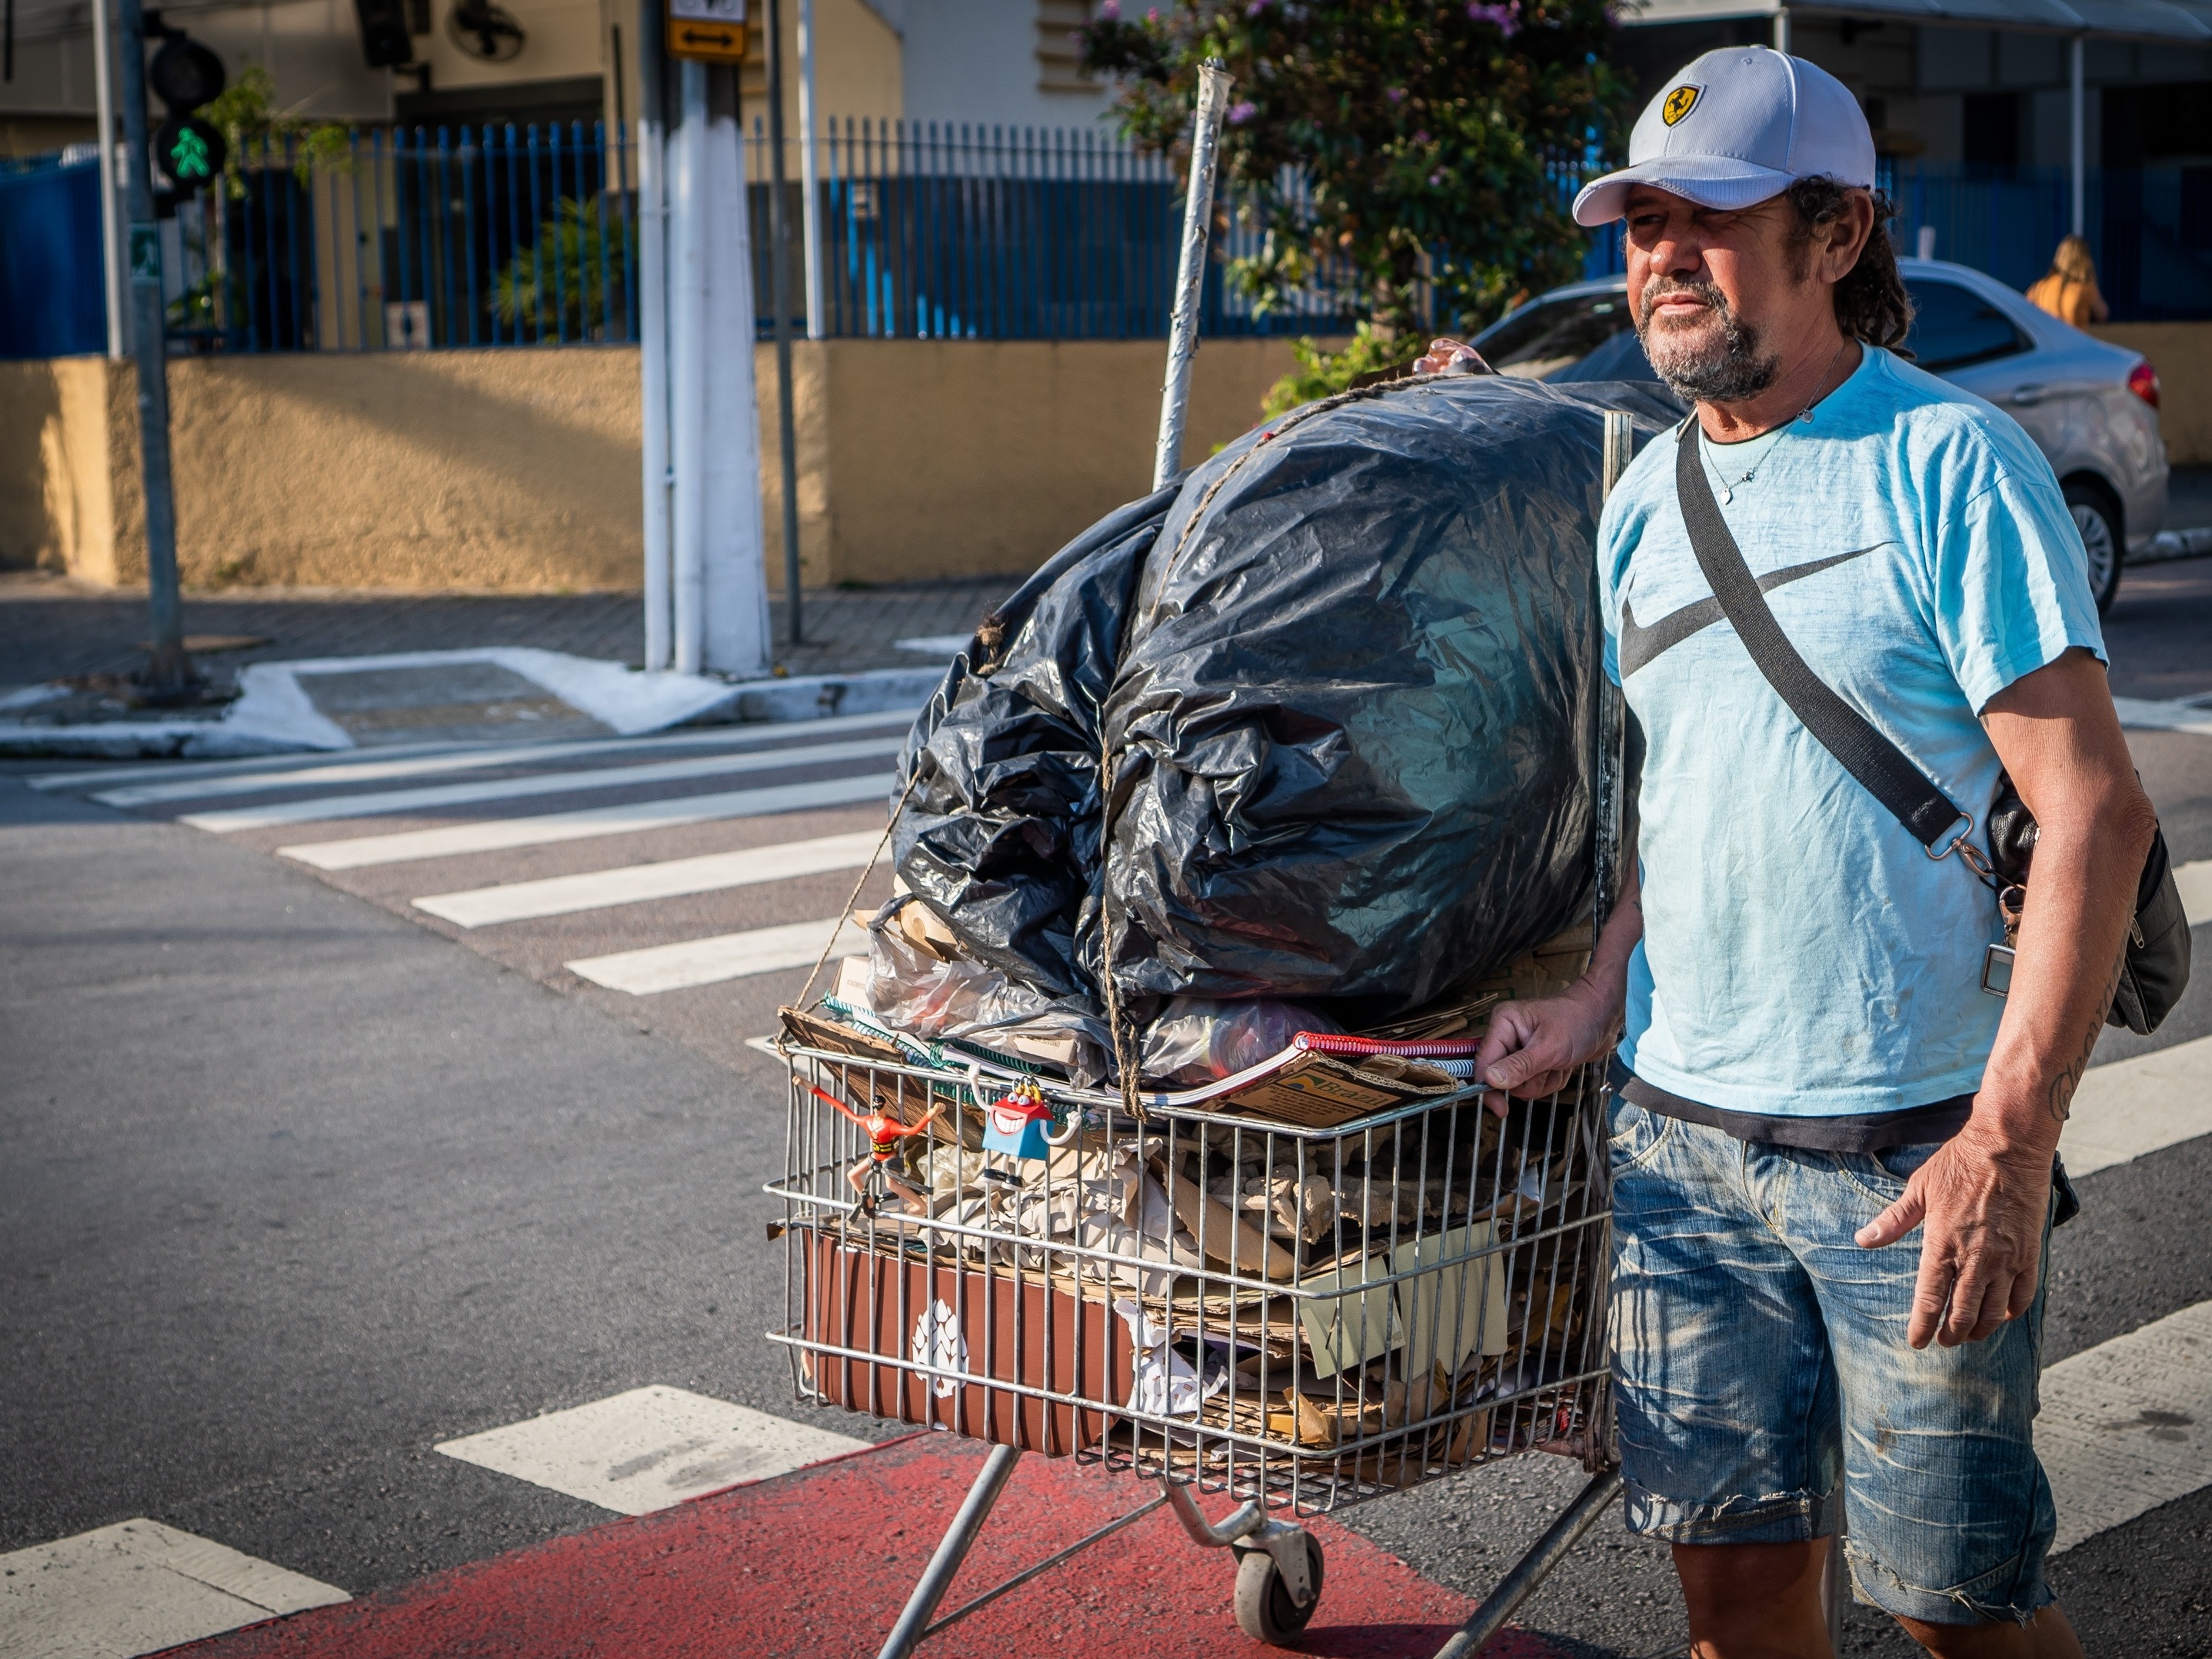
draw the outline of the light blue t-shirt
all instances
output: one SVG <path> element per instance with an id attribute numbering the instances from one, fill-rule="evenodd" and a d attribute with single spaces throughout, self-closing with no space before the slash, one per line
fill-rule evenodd
<path id="1" fill-rule="evenodd" d="M 1992 896 L 1955 856 L 1936 861 L 1801 725 L 1759 673 L 1719 610 L 1690 547 L 1675 496 L 1675 434 L 1654 440 L 1628 468 L 1601 516 L 1599 560 L 1608 663 L 1644 733 L 1639 848 L 1645 935 L 1631 963 L 1623 1061 L 1662 1091 L 1728 1111 L 1808 1117 L 1883 1112 L 1930 1103 L 1978 1090 L 2004 1004 L 1979 988 L 1985 945 L 2002 936 Z M 1710 446 L 1705 460 L 1721 510 L 1783 629 L 1810 666 L 1977 819 L 1976 838 L 2002 767 L 1977 715 L 2000 690 L 2077 646 L 2104 654 L 2082 544 L 2049 465 L 2016 423 L 1988 404 L 1876 349 L 1842 386 L 1765 447 Z"/>

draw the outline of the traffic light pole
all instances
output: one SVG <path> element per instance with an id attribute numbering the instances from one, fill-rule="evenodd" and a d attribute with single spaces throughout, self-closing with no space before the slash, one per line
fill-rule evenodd
<path id="1" fill-rule="evenodd" d="M 136 358 L 152 642 L 143 682 L 156 696 L 181 696 L 191 690 L 198 678 L 184 649 L 169 437 L 165 313 L 159 228 L 155 222 L 151 174 L 143 0 L 118 0 L 120 66 L 126 160 L 127 245 L 133 355 Z"/>
<path id="2" fill-rule="evenodd" d="M 778 0 L 767 0 L 771 172 L 772 302 L 774 306 L 778 393 L 782 541 L 788 642 L 794 647 L 804 643 L 802 613 L 792 350 L 788 275 L 789 240 L 787 208 L 782 43 Z"/>

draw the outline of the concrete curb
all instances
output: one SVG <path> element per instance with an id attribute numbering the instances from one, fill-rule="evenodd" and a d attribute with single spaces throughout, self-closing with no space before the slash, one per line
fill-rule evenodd
<path id="1" fill-rule="evenodd" d="M 2124 562 L 2129 565 L 2159 562 L 2212 555 L 2212 526 L 2162 531 L 2142 550 L 2130 554 Z"/>
<path id="2" fill-rule="evenodd" d="M 493 661 L 525 677 L 625 737 L 682 726 L 789 722 L 895 710 L 926 702 L 943 683 L 945 667 L 901 668 L 730 683 L 695 676 L 644 675 L 613 664 L 517 647 L 479 649 L 256 664 L 240 675 L 240 696 L 218 719 L 118 721 L 54 726 L 0 720 L 0 758 L 223 759 L 295 752 L 331 752 L 356 747 L 348 733 L 316 710 L 298 675 Z"/>

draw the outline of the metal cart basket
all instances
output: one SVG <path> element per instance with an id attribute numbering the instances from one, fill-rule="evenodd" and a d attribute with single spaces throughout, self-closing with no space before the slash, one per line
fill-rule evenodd
<path id="1" fill-rule="evenodd" d="M 787 1346 L 800 1398 L 983 1439 L 997 1447 L 883 1653 L 905 1655 L 915 1644 L 1164 1502 L 1200 1542 L 1236 1551 L 1237 1621 L 1256 1640 L 1285 1642 L 1311 1619 L 1322 1586 L 1321 1546 L 1297 1521 L 1532 1448 L 1569 1451 L 1601 1470 L 1607 1433 L 1604 1310 L 1608 1227 L 1600 1078 L 1588 1066 L 1557 1094 L 1492 1115 L 1474 1089 L 1446 1083 L 1430 1100 L 1317 1127 L 1160 1105 L 1131 1117 L 1118 1097 L 1025 1079 L 1005 1057 L 923 1044 L 812 1016 L 785 1042 L 792 1087 L 785 1200 Z M 1086 1459 L 1160 1483 L 1159 1497 L 989 1594 L 940 1618 L 935 1609 L 1020 1452 Z M 1036 1114 L 1042 1158 L 987 1150 L 989 1110 L 1012 1095 Z M 1601 1472 L 1555 1554 L 1577 1536 L 1615 1483 Z M 1245 1500 L 1220 1526 L 1205 1521 L 1192 1487 Z M 1369 1064 L 1400 1077 L 1420 1062 L 1378 1056 Z"/>
<path id="2" fill-rule="evenodd" d="M 1196 1542 L 1236 1553 L 1237 1623 L 1256 1641 L 1291 1641 L 1313 1617 L 1323 1585 L 1322 1551 L 1299 1520 L 1532 1449 L 1568 1452 L 1591 1471 L 1583 1490 L 1437 1656 L 1474 1656 L 1589 1528 L 1616 1492 L 1606 1325 L 1610 1218 L 1602 1066 L 1580 1067 L 1559 1091 L 1495 1115 L 1483 1108 L 1466 1044 L 1334 1039 L 1335 1065 L 1261 1092 L 1137 1102 L 1043 1079 L 1019 1057 L 897 1033 L 828 998 L 785 1015 L 791 1108 L 785 1174 L 769 1188 L 785 1200 L 786 1344 L 799 1398 L 988 1440 L 994 1449 L 881 1651 L 890 1659 L 1165 1503 Z M 936 1610 L 1024 1451 L 1085 1459 L 1158 1483 L 1158 1496 L 950 1613 Z M 1591 733 L 1595 941 L 1620 889 L 1625 726 L 1618 690 L 1600 675 Z M 1601 488 L 1609 492 L 1633 452 L 1628 416 L 1606 415 Z M 1243 1500 L 1219 1524 L 1200 1511 L 1192 1489 Z"/>

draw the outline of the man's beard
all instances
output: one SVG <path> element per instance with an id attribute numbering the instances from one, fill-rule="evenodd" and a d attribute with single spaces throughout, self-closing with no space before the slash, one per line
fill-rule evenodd
<path id="1" fill-rule="evenodd" d="M 1634 307 L 1638 336 L 1654 369 L 1674 391 L 1688 399 L 1717 403 L 1741 401 L 1768 389 L 1779 373 L 1778 356 L 1761 353 L 1759 337 L 1734 314 L 1722 292 L 1715 284 L 1656 278 L 1645 285 Z M 1659 300 L 1677 294 L 1702 300 L 1722 330 L 1717 343 L 1711 340 L 1707 319 L 1684 325 L 1654 324 L 1653 310 Z"/>

